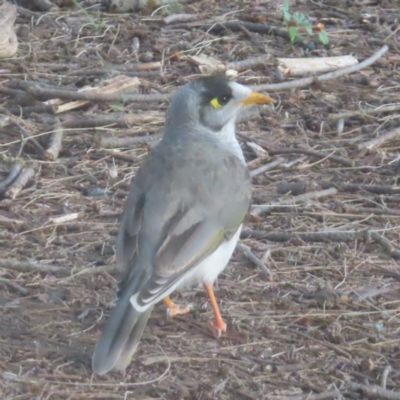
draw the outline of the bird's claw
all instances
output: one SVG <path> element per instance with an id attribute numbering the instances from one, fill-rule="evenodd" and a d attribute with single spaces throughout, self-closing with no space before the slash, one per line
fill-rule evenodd
<path id="1" fill-rule="evenodd" d="M 226 323 L 223 321 L 215 321 L 213 324 L 210 320 L 208 326 L 214 337 L 218 339 L 219 338 L 221 337 L 222 333 L 225 333 L 227 329 Z"/>
<path id="2" fill-rule="evenodd" d="M 171 318 L 177 315 L 182 315 L 186 314 L 190 312 L 190 308 L 189 306 L 181 307 L 177 305 L 174 304 L 174 306 L 167 308 L 167 318 Z"/>

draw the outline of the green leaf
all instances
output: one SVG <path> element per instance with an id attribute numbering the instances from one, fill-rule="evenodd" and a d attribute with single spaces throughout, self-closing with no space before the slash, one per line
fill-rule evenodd
<path id="1" fill-rule="evenodd" d="M 298 28 L 294 26 L 290 26 L 288 31 L 290 40 L 291 45 L 292 44 L 294 44 L 297 35 L 298 29 Z"/>
<path id="2" fill-rule="evenodd" d="M 327 32 L 324 30 L 322 30 L 318 35 L 320 42 L 324 44 L 325 45 L 329 43 L 329 40 Z"/>
<path id="3" fill-rule="evenodd" d="M 308 18 L 303 14 L 299 12 L 295 12 L 293 15 L 294 20 L 296 21 L 297 25 L 305 27 L 310 26 L 311 28 L 311 24 Z"/>
<path id="4" fill-rule="evenodd" d="M 283 12 L 289 12 L 289 0 L 284 0 L 283 5 Z M 75 1 L 77 0 L 73 0 Z"/>
<path id="5" fill-rule="evenodd" d="M 289 22 L 290 21 L 292 17 L 291 18 L 291 13 L 289 11 L 289 0 L 285 0 L 283 4 L 283 10 L 282 8 L 283 14 L 283 18 L 285 22 Z"/>

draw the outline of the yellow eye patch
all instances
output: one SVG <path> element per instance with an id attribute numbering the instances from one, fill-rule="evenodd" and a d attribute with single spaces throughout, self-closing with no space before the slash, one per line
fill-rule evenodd
<path id="1" fill-rule="evenodd" d="M 213 107 L 216 108 L 220 108 L 223 106 L 220 103 L 218 98 L 216 97 L 212 99 L 209 104 Z"/>

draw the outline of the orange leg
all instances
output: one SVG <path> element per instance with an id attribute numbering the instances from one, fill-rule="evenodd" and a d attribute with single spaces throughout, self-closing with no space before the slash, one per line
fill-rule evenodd
<path id="1" fill-rule="evenodd" d="M 168 310 L 167 312 L 169 317 L 172 317 L 176 315 L 183 315 L 189 312 L 190 310 L 189 306 L 183 307 L 183 308 L 176 304 L 171 300 L 169 296 L 168 296 L 163 299 L 163 301 Z"/>
<path id="2" fill-rule="evenodd" d="M 214 318 L 215 318 L 213 326 L 213 333 L 216 338 L 220 337 L 222 332 L 226 332 L 227 327 L 221 316 L 220 312 L 214 293 L 212 286 L 212 284 L 208 283 L 204 283 L 205 288 L 208 294 L 210 301 L 214 314 Z"/>

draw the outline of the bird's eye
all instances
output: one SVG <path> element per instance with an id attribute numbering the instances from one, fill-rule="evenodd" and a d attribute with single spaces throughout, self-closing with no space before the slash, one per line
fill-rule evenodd
<path id="1" fill-rule="evenodd" d="M 226 95 L 222 95 L 214 98 L 210 101 L 210 105 L 215 108 L 220 108 L 225 105 L 230 101 L 231 97 L 231 96 Z"/>

